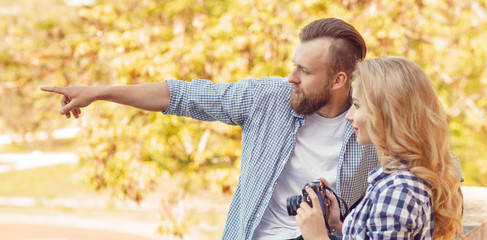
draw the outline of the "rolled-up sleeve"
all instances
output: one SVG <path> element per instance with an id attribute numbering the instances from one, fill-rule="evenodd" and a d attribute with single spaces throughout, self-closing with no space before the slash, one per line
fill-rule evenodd
<path id="1" fill-rule="evenodd" d="M 246 79 L 236 82 L 226 84 L 226 83 L 215 84 L 208 80 L 199 79 L 195 79 L 190 82 L 175 80 L 167 80 L 170 94 L 170 102 L 167 110 L 162 114 L 170 115 L 185 116 L 204 121 L 221 121 L 228 124 L 235 125 L 243 125 L 251 110 L 254 99 L 253 94 L 253 79 Z"/>

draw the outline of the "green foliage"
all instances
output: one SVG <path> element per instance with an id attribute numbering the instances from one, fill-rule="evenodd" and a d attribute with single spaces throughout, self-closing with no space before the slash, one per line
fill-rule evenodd
<path id="1" fill-rule="evenodd" d="M 452 135 L 452 148 L 462 165 L 466 185 L 487 185 L 486 149 L 487 71 L 487 2 L 483 0 L 438 1 L 386 0 L 345 1 L 331 0 L 284 1 L 198 0 L 184 1 L 126 0 L 113 1 L 105 0 L 86 7 L 67 7 L 63 2 L 53 1 L 49 8 L 43 8 L 38 4 L 30 9 L 41 9 L 43 14 L 29 15 L 25 12 L 0 15 L 0 35 L 4 40 L 0 48 L 0 74 L 1 124 L 11 131 L 25 134 L 40 129 L 52 129 L 65 123 L 57 114 L 57 98 L 43 94 L 36 89 L 41 85 L 98 85 L 111 84 L 120 85 L 163 81 L 170 78 L 189 80 L 195 78 L 207 78 L 216 83 L 236 81 L 246 77 L 287 76 L 292 68 L 291 58 L 298 41 L 297 35 L 302 27 L 313 20 L 324 17 L 336 17 L 348 21 L 363 34 L 368 45 L 368 58 L 386 55 L 406 56 L 423 67 L 433 82 L 449 116 Z M 216 123 L 208 123 L 147 112 L 107 103 L 98 103 L 84 110 L 80 123 L 83 127 L 84 144 L 80 151 L 86 182 L 95 189 L 111 188 L 120 196 L 139 201 L 159 184 L 158 175 L 184 173 L 183 192 L 193 186 L 232 194 L 239 174 L 240 148 L 240 128 Z"/>

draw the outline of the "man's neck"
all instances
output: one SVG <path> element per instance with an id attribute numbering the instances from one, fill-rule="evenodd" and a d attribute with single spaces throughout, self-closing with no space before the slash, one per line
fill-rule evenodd
<path id="1" fill-rule="evenodd" d="M 317 111 L 316 113 L 321 116 L 329 119 L 334 118 L 340 115 L 345 112 L 350 108 L 351 104 L 347 95 L 347 98 L 332 98 L 328 104 Z"/>

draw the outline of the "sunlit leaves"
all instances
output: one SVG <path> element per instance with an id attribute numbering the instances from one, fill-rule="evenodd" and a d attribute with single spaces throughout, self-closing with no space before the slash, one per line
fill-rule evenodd
<path id="1" fill-rule="evenodd" d="M 116 1 L 104 0 L 87 6 L 69 7 L 59 1 L 42 11 L 0 15 L 0 34 L 4 42 L 0 46 L 0 92 L 2 124 L 9 131 L 28 133 L 39 129 L 48 130 L 70 122 L 58 117 L 58 99 L 35 90 L 41 85 L 105 85 L 109 84 L 120 85 L 163 81 L 170 78 L 189 80 L 196 78 L 207 78 L 216 83 L 237 81 L 243 78 L 269 76 L 287 76 L 292 68 L 291 58 L 298 42 L 297 36 L 301 28 L 317 18 L 328 17 L 342 18 L 356 27 L 365 37 L 368 47 L 367 59 L 385 55 L 395 55 L 407 57 L 422 66 L 433 82 L 449 116 L 452 135 L 452 149 L 461 162 L 466 185 L 486 185 L 487 125 L 487 4 L 484 0 L 465 1 L 411 1 L 407 0 L 355 1 L 326 0 L 322 1 L 193 0 L 189 1 L 124 0 Z M 240 159 L 240 128 L 150 113 L 106 103 L 96 103 L 82 113 L 83 139 L 81 153 L 85 179 L 95 189 L 111 188 L 118 196 L 139 200 L 159 183 L 159 176 L 177 173 L 186 174 L 185 183 L 231 194 L 236 184 Z M 41 3 L 30 6 L 34 10 L 42 9 Z"/>

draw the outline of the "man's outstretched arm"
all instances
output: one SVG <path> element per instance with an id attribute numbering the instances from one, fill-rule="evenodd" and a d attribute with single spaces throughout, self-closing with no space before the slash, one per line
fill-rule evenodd
<path id="1" fill-rule="evenodd" d="M 169 89 L 167 83 L 163 83 L 151 83 L 134 85 L 116 86 L 99 86 L 95 87 L 85 86 L 53 87 L 41 87 L 42 92 L 43 91 L 51 92 L 63 95 L 61 102 L 62 108 L 59 113 L 69 118 L 72 114 L 75 118 L 78 118 L 81 111 L 80 109 L 89 105 L 93 102 L 99 100 L 109 101 L 138 108 L 143 110 L 154 111 L 164 111 L 168 108 L 170 97 Z"/>

